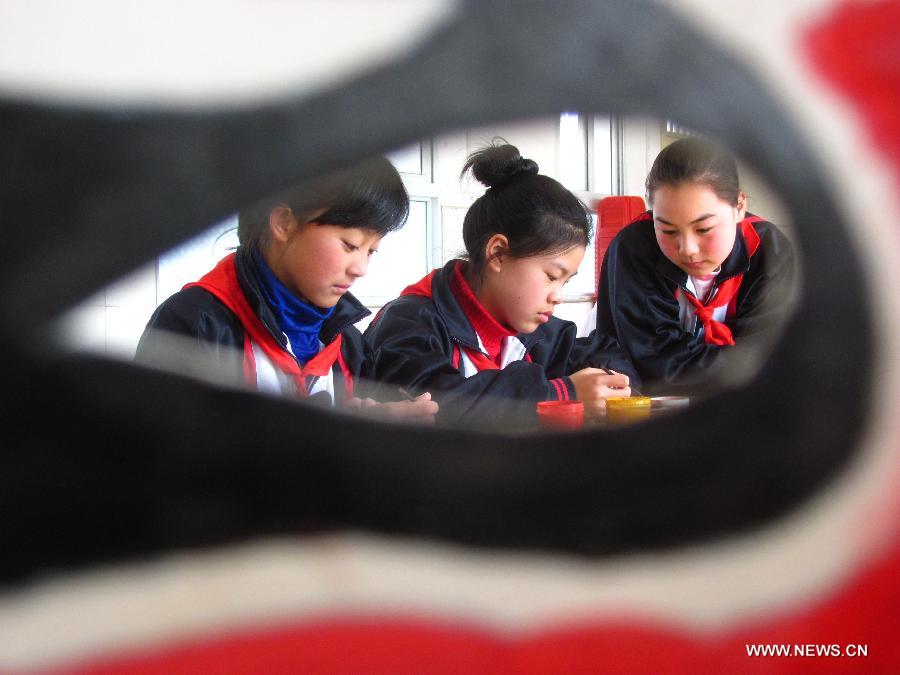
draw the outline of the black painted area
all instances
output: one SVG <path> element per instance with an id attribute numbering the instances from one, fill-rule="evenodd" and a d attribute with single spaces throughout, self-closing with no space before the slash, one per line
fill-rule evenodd
<path id="1" fill-rule="evenodd" d="M 310 99 L 291 98 L 254 109 L 197 111 L 71 109 L 0 99 L 0 215 L 5 245 L 0 253 L 0 345 L 7 365 L 3 382 L 4 438 L 0 461 L 0 510 L 3 514 L 0 575 L 8 584 L 54 570 L 243 539 L 265 533 L 298 533 L 348 527 L 450 540 L 476 546 L 539 549 L 598 555 L 685 545 L 753 527 L 784 514 L 824 486 L 846 464 L 865 421 L 872 346 L 870 311 L 845 225 L 788 116 L 744 67 L 662 8 L 638 0 L 482 1 L 469 3 L 416 54 Z M 781 340 L 754 379 L 680 415 L 617 433 L 593 432 L 561 439 L 416 429 L 338 418 L 334 413 L 240 393 L 100 359 L 57 355 L 39 338 L 48 320 L 102 286 L 241 205 L 287 184 L 419 137 L 477 123 L 555 113 L 562 109 L 666 116 L 724 139 L 779 190 L 794 219 L 804 263 L 803 293 Z"/>

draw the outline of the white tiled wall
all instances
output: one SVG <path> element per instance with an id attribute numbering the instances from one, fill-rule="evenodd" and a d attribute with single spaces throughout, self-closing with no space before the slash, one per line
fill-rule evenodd
<path id="1" fill-rule="evenodd" d="M 59 327 L 60 335 L 65 343 L 75 348 L 98 352 L 106 352 L 106 308 L 102 301 L 100 304 L 93 303 L 93 299 L 67 312 L 60 321 Z"/>
<path id="2" fill-rule="evenodd" d="M 65 343 L 76 349 L 104 353 L 113 357 L 131 359 L 144 328 L 157 305 L 157 266 L 155 261 L 89 299 L 65 315 L 59 324 Z M 591 302 L 570 302 L 558 306 L 556 314 L 561 318 L 575 322 L 580 329 L 584 324 L 591 309 Z M 373 314 L 356 325 L 363 331 L 380 307 L 369 306 Z"/>
<path id="3" fill-rule="evenodd" d="M 143 267 L 93 296 L 65 315 L 61 321 L 61 331 L 68 344 L 75 348 L 103 352 L 113 356 L 131 358 L 144 326 L 156 307 L 157 268 L 154 262 Z"/>
<path id="4" fill-rule="evenodd" d="M 61 321 L 61 331 L 67 343 L 76 348 L 103 352 L 113 356 L 131 358 L 143 328 L 156 306 L 157 268 L 154 262 L 143 267 L 93 296 L 65 315 Z"/>
<path id="5" fill-rule="evenodd" d="M 230 252 L 236 244 L 236 219 L 230 218 L 215 225 L 184 244 L 154 260 L 90 298 L 64 316 L 60 323 L 63 340 L 72 348 L 104 353 L 110 356 L 131 359 L 144 328 L 158 304 L 185 284 L 198 278 L 213 267 L 215 263 Z"/>

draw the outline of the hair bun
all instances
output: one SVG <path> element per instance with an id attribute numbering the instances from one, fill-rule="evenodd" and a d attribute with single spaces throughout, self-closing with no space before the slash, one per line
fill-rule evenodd
<path id="1" fill-rule="evenodd" d="M 481 183 L 489 188 L 496 187 L 519 175 L 533 175 L 538 173 L 539 167 L 535 161 L 522 157 L 517 147 L 506 143 L 496 144 L 497 138 L 490 145 L 474 152 L 469 155 L 462 171 L 461 176 L 471 169 L 473 176 Z"/>

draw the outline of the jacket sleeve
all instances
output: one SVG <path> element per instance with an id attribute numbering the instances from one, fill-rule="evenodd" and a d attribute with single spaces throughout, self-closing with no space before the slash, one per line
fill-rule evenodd
<path id="1" fill-rule="evenodd" d="M 721 372 L 730 349 L 706 343 L 703 337 L 683 330 L 679 318 L 679 306 L 673 285 L 656 271 L 656 256 L 648 254 L 638 238 L 624 230 L 612 243 L 606 253 L 598 293 L 597 332 L 616 337 L 627 352 L 651 393 L 688 394 L 701 392 L 704 385 Z M 763 233 L 761 248 L 751 260 L 750 268 L 744 276 L 738 296 L 736 315 L 726 321 L 739 344 L 748 344 L 777 328 L 779 316 L 784 308 L 784 300 L 793 281 L 793 254 L 786 239 L 772 227 Z"/>
<path id="2" fill-rule="evenodd" d="M 442 320 L 427 298 L 403 297 L 388 304 L 366 331 L 365 338 L 372 352 L 372 378 L 377 381 L 376 399 L 387 400 L 401 387 L 414 395 L 428 391 L 439 404 L 438 420 L 442 422 L 464 423 L 468 426 L 497 428 L 499 424 L 530 423 L 535 419 L 535 402 L 556 398 L 556 391 L 543 365 L 518 360 L 501 370 L 483 371 L 467 378 L 452 363 L 454 344 Z M 563 383 L 574 399 L 574 388 L 567 377 L 562 377 Z"/>
<path id="3" fill-rule="evenodd" d="M 588 337 L 576 338 L 577 328 L 574 323 L 553 319 L 564 325 L 558 332 L 553 341 L 545 341 L 537 344 L 532 352 L 534 360 L 544 365 L 549 378 L 564 375 L 570 375 L 585 368 L 605 368 L 627 375 L 632 386 L 639 388 L 641 382 L 636 370 L 614 338 L 595 331 Z"/>
<path id="4" fill-rule="evenodd" d="M 794 305 L 796 286 L 796 265 L 793 247 L 788 239 L 773 226 L 769 225 L 761 233 L 761 245 L 759 251 L 751 260 L 750 270 L 746 273 L 739 290 L 735 315 L 726 321 L 739 344 L 755 344 L 758 340 L 765 344 L 782 326 L 786 315 Z"/>
<path id="5" fill-rule="evenodd" d="M 134 358 L 139 363 L 182 372 L 228 379 L 240 377 L 242 370 L 244 331 L 239 319 L 223 304 L 210 293 L 198 287 L 192 287 L 174 294 L 159 306 L 151 317 L 139 341 Z"/>

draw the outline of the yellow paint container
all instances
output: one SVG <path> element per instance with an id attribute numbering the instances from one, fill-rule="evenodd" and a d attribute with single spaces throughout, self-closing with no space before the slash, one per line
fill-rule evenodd
<path id="1" fill-rule="evenodd" d="M 631 397 L 611 397 L 606 399 L 606 414 L 608 426 L 620 426 L 649 418 L 651 409 L 651 398 L 643 396 L 633 396 Z"/>

